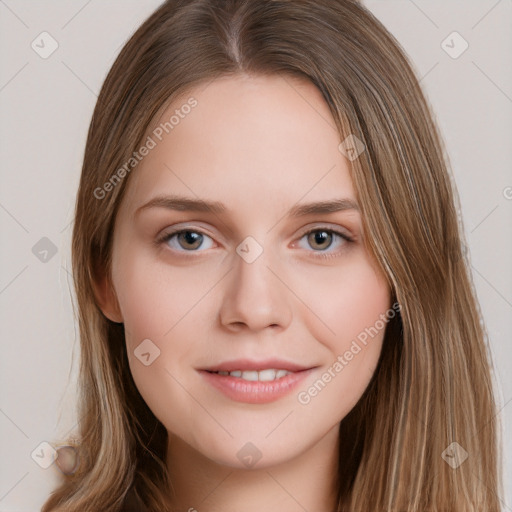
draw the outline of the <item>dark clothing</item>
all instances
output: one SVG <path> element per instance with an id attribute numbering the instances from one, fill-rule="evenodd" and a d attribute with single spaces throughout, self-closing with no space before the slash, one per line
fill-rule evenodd
<path id="1" fill-rule="evenodd" d="M 147 512 L 147 508 L 145 506 L 134 491 L 133 487 L 131 487 L 126 495 L 122 506 L 119 512 Z"/>

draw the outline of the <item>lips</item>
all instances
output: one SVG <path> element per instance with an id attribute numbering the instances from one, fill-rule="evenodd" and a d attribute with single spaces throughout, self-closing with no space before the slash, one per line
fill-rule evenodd
<path id="1" fill-rule="evenodd" d="M 315 367 L 310 367 L 283 360 L 272 359 L 264 361 L 240 360 L 227 361 L 214 366 L 198 370 L 205 380 L 205 381 L 229 398 L 237 402 L 260 404 L 272 402 L 288 394 L 308 375 L 313 371 Z"/>

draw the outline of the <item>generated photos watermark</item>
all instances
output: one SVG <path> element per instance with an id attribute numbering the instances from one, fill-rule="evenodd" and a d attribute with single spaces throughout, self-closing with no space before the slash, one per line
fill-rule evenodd
<path id="1" fill-rule="evenodd" d="M 191 97 L 179 109 L 175 109 L 174 114 L 166 121 L 159 124 L 146 139 L 140 148 L 132 153 L 132 155 L 102 186 L 95 188 L 93 193 L 96 199 L 100 200 L 105 198 L 107 194 L 113 190 L 150 152 L 153 149 L 162 141 L 165 135 L 170 133 L 199 103 L 195 98 Z"/>
<path id="2" fill-rule="evenodd" d="M 341 355 L 339 355 L 330 367 L 307 389 L 298 393 L 297 398 L 300 404 L 304 405 L 308 405 L 314 397 L 318 395 L 354 358 L 362 349 L 361 345 L 366 346 L 370 340 L 374 338 L 385 326 L 388 321 L 395 317 L 400 310 L 400 304 L 396 301 L 386 312 L 381 314 L 372 327 L 366 328 L 357 335 L 356 339 L 352 340 L 350 348 Z"/>

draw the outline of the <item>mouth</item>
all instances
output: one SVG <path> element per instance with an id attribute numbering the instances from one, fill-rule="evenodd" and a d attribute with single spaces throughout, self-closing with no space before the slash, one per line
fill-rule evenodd
<path id="1" fill-rule="evenodd" d="M 233 401 L 246 403 L 261 404 L 275 401 L 288 394 L 317 367 L 306 366 L 280 360 L 269 360 L 260 362 L 247 360 L 238 360 L 222 363 L 213 367 L 198 370 L 208 384 Z"/>
<path id="2" fill-rule="evenodd" d="M 246 381 L 253 382 L 268 382 L 278 380 L 295 372 L 293 372 L 283 369 L 269 369 L 259 370 L 261 371 L 251 370 L 218 371 L 209 372 L 222 376 L 229 376 L 239 378 Z"/>

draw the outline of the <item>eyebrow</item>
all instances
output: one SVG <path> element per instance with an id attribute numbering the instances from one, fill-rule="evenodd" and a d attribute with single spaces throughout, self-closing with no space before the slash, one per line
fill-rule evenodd
<path id="1" fill-rule="evenodd" d="M 152 199 L 137 209 L 135 214 L 137 215 L 142 211 L 152 208 L 163 208 L 178 211 L 203 212 L 208 212 L 216 214 L 220 214 L 224 213 L 229 209 L 221 202 L 189 198 L 182 196 L 172 195 L 170 196 L 158 196 Z M 346 198 L 298 204 L 291 208 L 287 214 L 290 217 L 300 217 L 313 214 L 323 214 L 349 210 L 360 211 L 359 205 L 353 199 Z"/>

